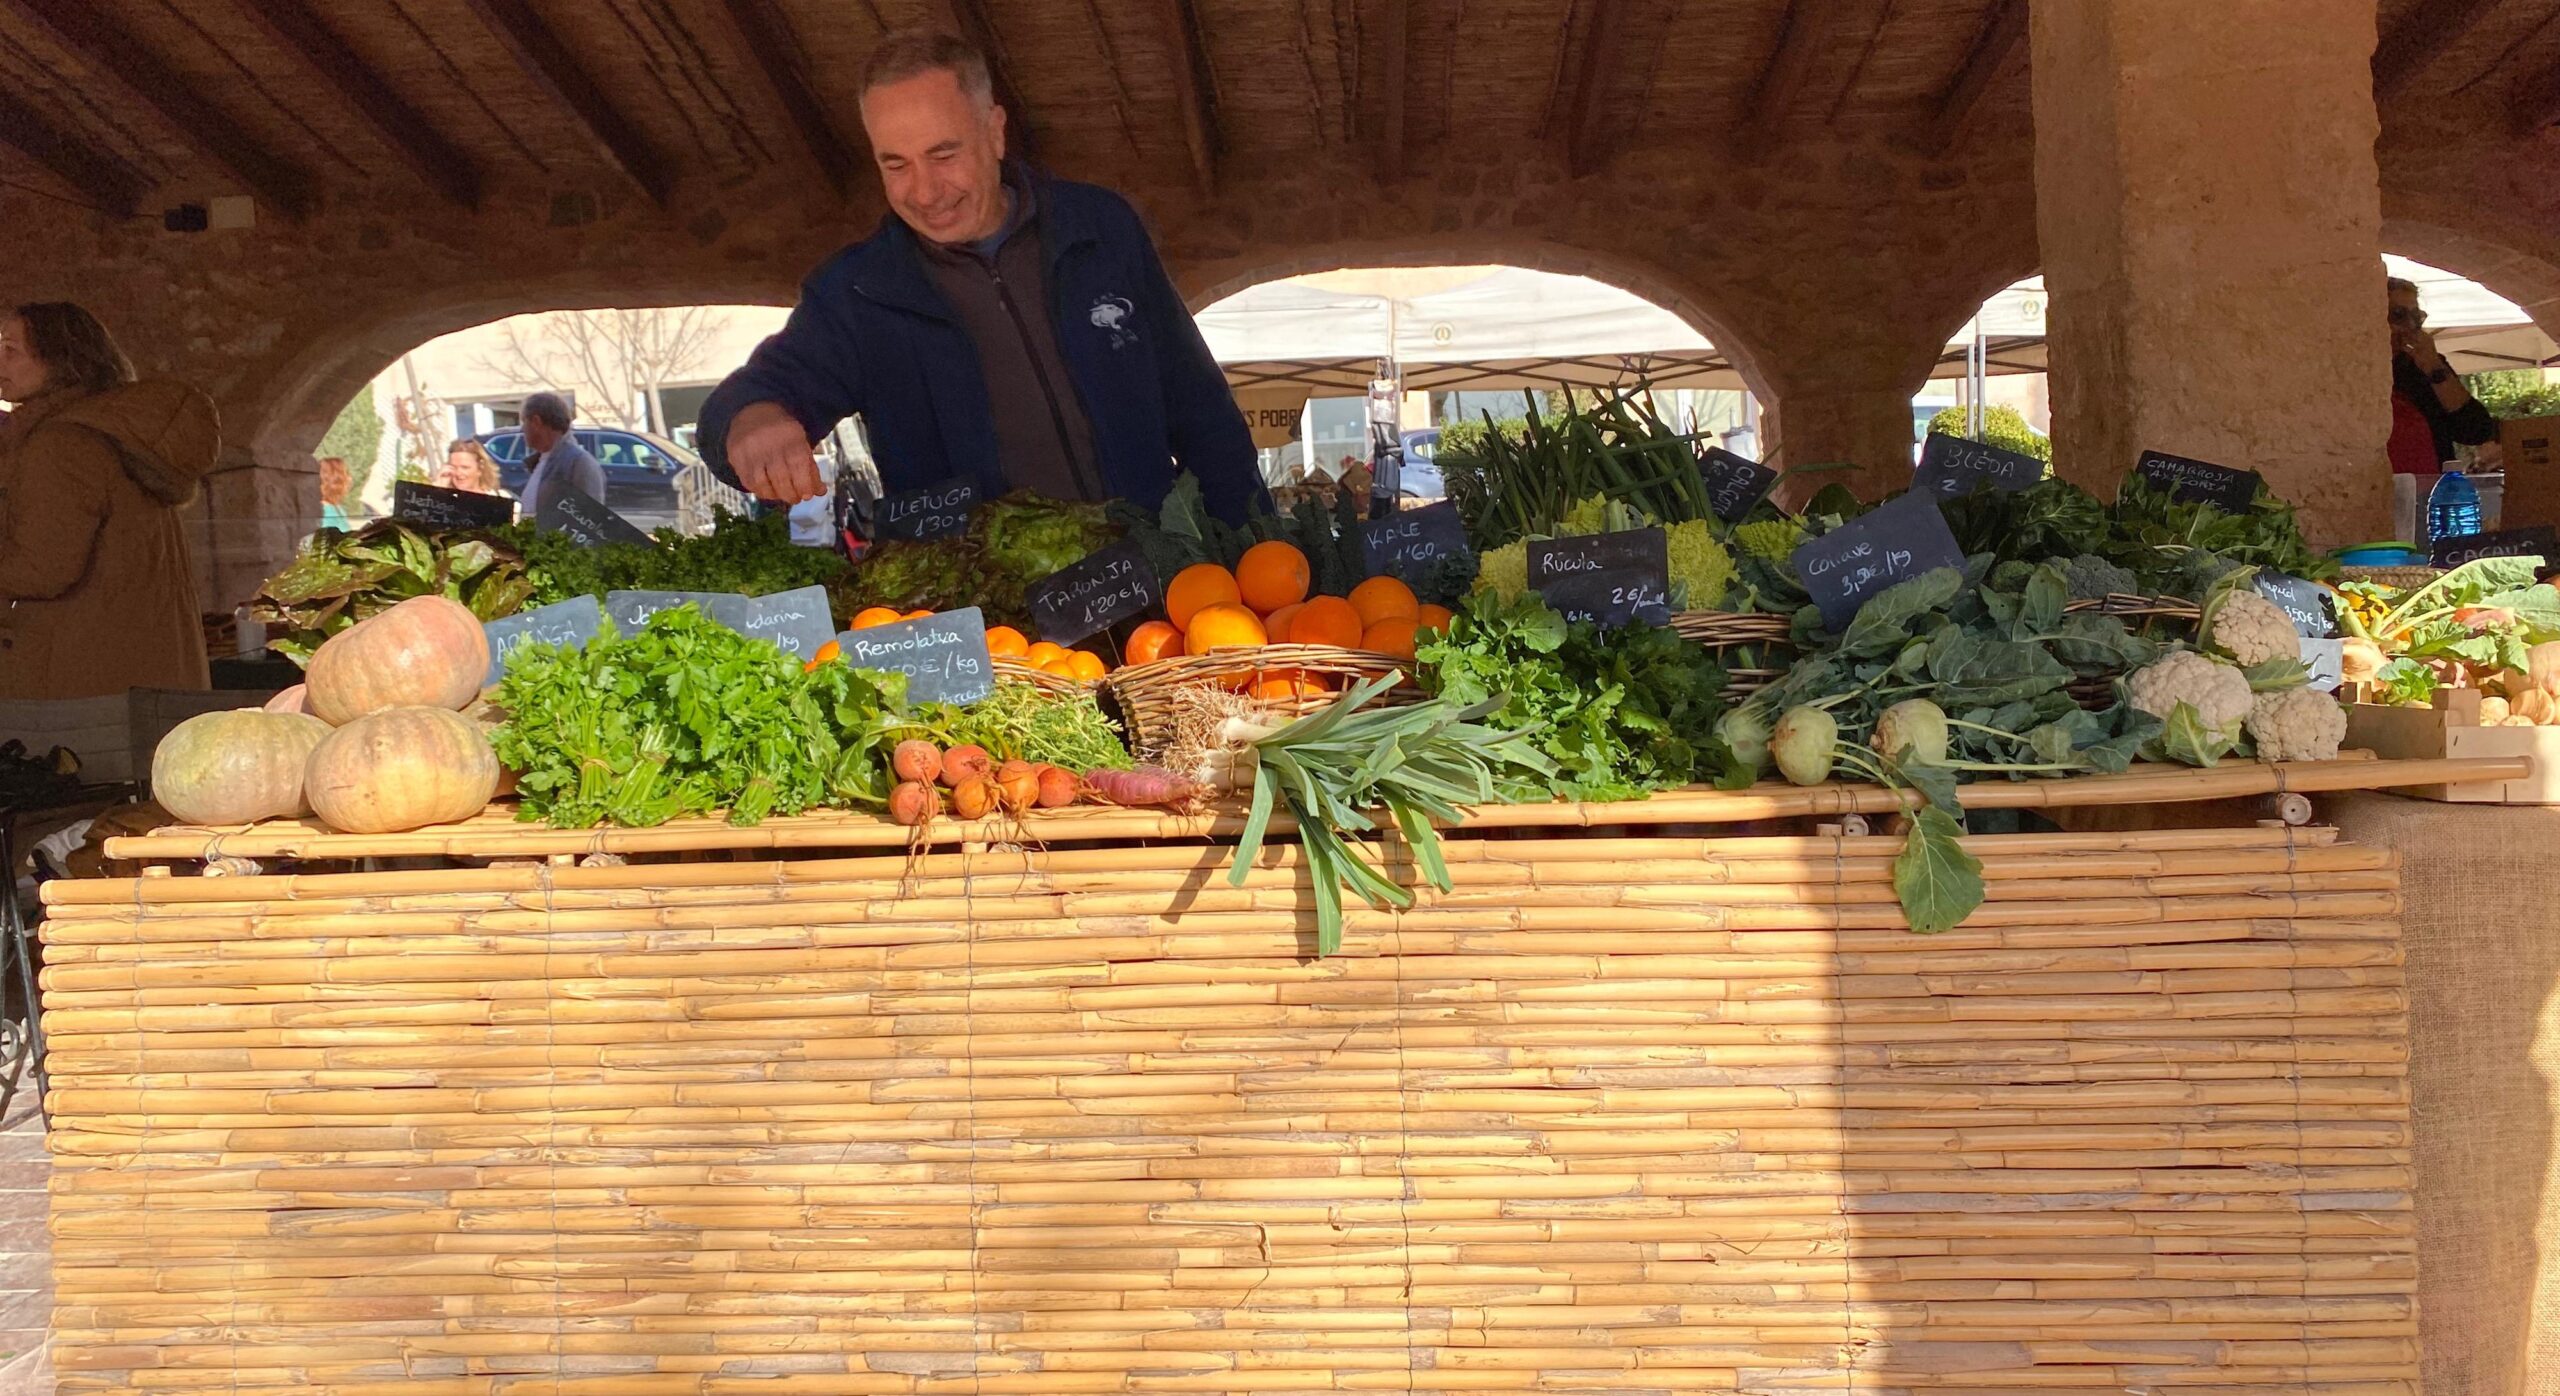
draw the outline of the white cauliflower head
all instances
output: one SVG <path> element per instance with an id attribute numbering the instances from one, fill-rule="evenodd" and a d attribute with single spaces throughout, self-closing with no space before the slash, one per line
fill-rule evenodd
<path id="1" fill-rule="evenodd" d="M 2203 644 L 2227 654 L 2243 668 L 2274 660 L 2300 660 L 2299 635 L 2284 610 L 2255 591 L 2236 587 L 2215 600 L 2205 616 Z"/>
<path id="2" fill-rule="evenodd" d="M 2252 694 L 2246 677 L 2236 668 L 2194 651 L 2174 651 L 2128 676 L 2127 697 L 2133 707 L 2168 722 L 2182 704 L 2192 708 L 2199 723 L 2217 737 L 2236 740 L 2252 708 Z"/>
<path id="3" fill-rule="evenodd" d="M 2304 686 L 2256 695 L 2245 725 L 2262 761 L 2330 760 L 2336 756 L 2347 729 L 2347 714 L 2332 696 Z"/>

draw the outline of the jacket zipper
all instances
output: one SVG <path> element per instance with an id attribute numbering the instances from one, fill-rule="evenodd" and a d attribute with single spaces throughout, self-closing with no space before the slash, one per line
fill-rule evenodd
<path id="1" fill-rule="evenodd" d="M 1022 343 L 1025 354 L 1041 386 L 1063 454 L 1072 476 L 1090 499 L 1102 497 L 1099 482 L 1091 478 L 1074 448 L 1057 393 L 1046 372 L 1019 307 L 997 265 L 991 260 L 986 263 L 991 279 Z"/>

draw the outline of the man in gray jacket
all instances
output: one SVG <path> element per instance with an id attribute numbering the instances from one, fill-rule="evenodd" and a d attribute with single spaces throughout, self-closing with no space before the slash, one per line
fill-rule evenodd
<path id="1" fill-rule="evenodd" d="M 538 521 L 562 485 L 573 486 L 601 503 L 606 495 L 605 476 L 599 461 L 579 444 L 570 431 L 572 415 L 569 403 L 558 393 L 542 392 L 527 397 L 521 406 L 522 430 L 527 449 L 528 472 L 520 501 L 520 514 L 526 521 Z"/>

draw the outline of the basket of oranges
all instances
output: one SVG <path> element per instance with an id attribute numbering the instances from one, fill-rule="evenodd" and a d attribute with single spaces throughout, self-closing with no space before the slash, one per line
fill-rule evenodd
<path id="1" fill-rule="evenodd" d="M 1127 664 L 1104 680 L 1128 730 L 1133 750 L 1152 753 L 1171 737 L 1181 709 L 1176 694 L 1199 685 L 1221 688 L 1250 698 L 1277 717 L 1296 717 L 1323 707 L 1350 683 L 1410 669 L 1419 632 L 1448 624 L 1446 609 L 1422 605 L 1408 586 L 1393 577 L 1370 577 L 1342 596 L 1310 595 L 1311 569 L 1302 551 L 1276 539 L 1253 545 L 1233 570 L 1211 562 L 1184 568 L 1164 589 L 1164 618 L 1139 624 L 1123 646 Z M 1408 682 L 1394 690 L 1384 702 L 1417 702 L 1422 694 Z"/>

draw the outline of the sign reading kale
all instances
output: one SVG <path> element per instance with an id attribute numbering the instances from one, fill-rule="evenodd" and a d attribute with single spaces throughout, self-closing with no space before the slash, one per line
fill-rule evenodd
<path id="1" fill-rule="evenodd" d="M 492 657 L 482 687 L 495 684 L 503 674 L 508 656 L 526 645 L 538 643 L 582 648 L 600 632 L 603 618 L 602 605 L 594 596 L 580 596 L 483 624 Z"/>
<path id="2" fill-rule="evenodd" d="M 2145 451 L 2138 459 L 2137 472 L 2151 487 L 2168 493 L 2179 502 L 2208 504 L 2227 513 L 2246 513 L 2253 505 L 2263 480 L 2257 472 L 2236 469 L 2160 451 Z"/>
<path id="3" fill-rule="evenodd" d="M 2301 636 L 2319 638 L 2335 636 L 2336 624 L 2329 593 L 2315 583 L 2291 576 L 2261 570 L 2254 579 L 2255 590 L 2284 610 Z"/>
<path id="4" fill-rule="evenodd" d="M 1157 604 L 1161 593 L 1158 580 L 1136 544 L 1124 542 L 1101 550 L 1031 585 L 1027 601 L 1041 639 L 1070 646 L 1120 621 L 1138 617 Z"/>
<path id="5" fill-rule="evenodd" d="M 639 590 L 616 590 L 608 592 L 605 602 L 606 613 L 613 618 L 621 633 L 628 635 L 642 629 L 650 616 L 690 603 L 711 619 L 731 629 L 743 631 L 748 602 L 744 596 L 734 593 Z"/>
<path id="6" fill-rule="evenodd" d="M 1361 541 L 1369 574 L 1394 576 L 1409 582 L 1418 579 L 1442 557 L 1469 555 L 1471 549 L 1455 504 L 1445 502 L 1418 509 L 1395 512 L 1360 524 Z"/>
<path id="7" fill-rule="evenodd" d="M 539 528 L 560 533 L 582 546 L 591 547 L 617 543 L 656 546 L 655 540 L 590 495 L 572 485 L 563 484 L 536 517 Z"/>
<path id="8" fill-rule="evenodd" d="M 1894 584 L 1942 567 L 1962 567 L 1966 561 L 1932 494 L 1915 488 L 1829 533 L 1801 544 L 1790 556 L 1793 569 L 1820 608 L 1826 627 L 1836 632 L 1845 629 L 1866 599 Z"/>
<path id="9" fill-rule="evenodd" d="M 1629 569 L 1668 579 L 1667 536 L 1659 527 L 1601 534 L 1532 541 L 1527 549 L 1527 578 L 1532 586 L 1541 586 L 1550 579 L 1579 573 Z"/>
<path id="10" fill-rule="evenodd" d="M 924 540 L 966 532 L 971 514 L 979 502 L 979 487 L 971 481 L 947 481 L 937 485 L 890 495 L 879 506 L 879 536 L 885 539 Z"/>
<path id="11" fill-rule="evenodd" d="M 1978 483 L 1987 481 L 1995 491 L 2003 493 L 2022 491 L 2038 483 L 2047 472 L 2046 463 L 2030 455 L 1934 431 L 1925 440 L 1914 488 L 1952 497 L 1970 493 Z"/>
<path id="12" fill-rule="evenodd" d="M 392 516 L 432 530 L 460 530 L 502 527 L 515 522 L 515 502 L 509 497 L 436 487 L 413 481 L 395 482 Z"/>
<path id="13" fill-rule="evenodd" d="M 2450 536 L 2436 540 L 2430 547 L 2430 562 L 2434 567 L 2449 569 L 2482 558 L 2513 557 L 2538 557 L 2547 562 L 2560 560 L 2560 533 L 2547 524 L 2488 533 Z"/>
<path id="14" fill-rule="evenodd" d="M 1550 578 L 1539 586 L 1540 596 L 1568 622 L 1590 622 L 1607 630 L 1638 622 L 1658 626 L 1670 623 L 1668 588 L 1662 577 L 1638 568 L 1613 568 L 1596 571 L 1572 572 Z"/>
<path id="15" fill-rule="evenodd" d="M 1699 466 L 1711 510 L 1718 519 L 1731 523 L 1742 521 L 1767 493 L 1779 477 L 1779 473 L 1722 447 L 1712 447 L 1703 452 Z"/>
<path id="16" fill-rule="evenodd" d="M 981 610 L 971 606 L 922 618 L 840 633 L 835 637 L 846 663 L 855 668 L 900 673 L 906 678 L 909 703 L 941 702 L 960 706 L 983 699 L 993 692 L 994 673 Z"/>
<path id="17" fill-rule="evenodd" d="M 837 637 L 827 591 L 820 585 L 748 599 L 738 629 L 749 636 L 769 639 L 805 661 L 815 658 L 820 647 Z"/>

